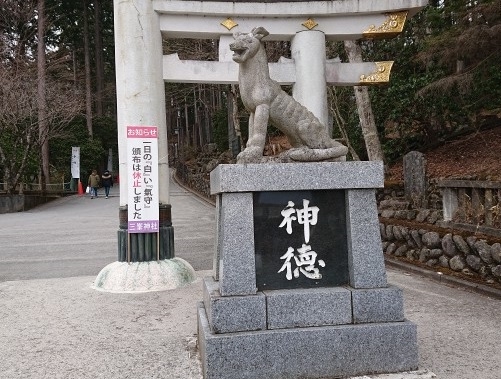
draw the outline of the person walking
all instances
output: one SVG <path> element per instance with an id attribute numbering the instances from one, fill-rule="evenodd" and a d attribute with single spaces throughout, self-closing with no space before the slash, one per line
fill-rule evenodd
<path id="1" fill-rule="evenodd" d="M 99 175 L 98 175 L 96 170 L 92 170 L 92 172 L 88 180 L 88 185 L 90 188 L 91 198 L 92 200 L 95 196 L 97 199 L 98 195 L 98 191 L 97 193 L 99 187 L 100 179 Z"/>
<path id="2" fill-rule="evenodd" d="M 112 176 L 108 170 L 105 170 L 103 175 L 101 176 L 102 182 L 105 192 L 105 198 L 108 199 L 110 191 L 110 187 L 114 186 L 113 185 L 113 183 Z"/>

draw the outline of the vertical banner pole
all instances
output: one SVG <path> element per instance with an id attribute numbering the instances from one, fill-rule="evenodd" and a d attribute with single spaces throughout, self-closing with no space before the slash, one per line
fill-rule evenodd
<path id="1" fill-rule="evenodd" d="M 161 260 L 160 259 L 160 233 L 158 233 L 160 232 L 156 233 L 157 237 L 157 261 Z"/>
<path id="2" fill-rule="evenodd" d="M 128 236 L 127 243 L 127 262 L 130 263 L 131 263 L 131 254 L 130 250 L 131 240 L 131 234 L 129 233 L 126 235 Z"/>

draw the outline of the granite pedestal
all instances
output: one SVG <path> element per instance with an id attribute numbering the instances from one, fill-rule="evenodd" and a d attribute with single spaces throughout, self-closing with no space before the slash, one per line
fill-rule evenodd
<path id="1" fill-rule="evenodd" d="M 323 162 L 308 163 L 220 165 L 211 174 L 211 192 L 217 195 L 217 238 L 213 276 L 204 279 L 204 297 L 198 308 L 198 335 L 204 379 L 280 378 L 295 379 L 333 378 L 369 374 L 417 370 L 418 359 L 416 326 L 404 318 L 402 290 L 387 284 L 380 238 L 374 189 L 383 186 L 383 165 L 379 162 Z"/>

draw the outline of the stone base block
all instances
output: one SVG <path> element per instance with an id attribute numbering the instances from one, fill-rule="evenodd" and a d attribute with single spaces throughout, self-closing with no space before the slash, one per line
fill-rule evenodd
<path id="1" fill-rule="evenodd" d="M 352 324 L 351 298 L 351 294 L 349 290 L 339 287 L 334 287 L 330 288 L 323 288 L 283 290 L 264 291 L 267 302 L 267 329 L 273 329 L 347 324 Z"/>
<path id="2" fill-rule="evenodd" d="M 263 293 L 257 293 L 256 295 L 238 296 L 221 296 L 219 289 L 219 283 L 215 281 L 212 277 L 205 277 L 203 284 L 203 294 L 206 313 L 212 329 L 213 333 L 225 333 L 266 329 L 266 299 Z"/>
<path id="3" fill-rule="evenodd" d="M 335 378 L 358 375 L 399 372 L 416 370 L 418 366 L 417 334 L 416 325 L 408 321 L 398 322 L 284 329 L 218 334 L 214 334 L 210 329 L 204 306 L 200 303 L 198 309 L 198 336 L 204 379 L 308 379 Z"/>
<path id="4" fill-rule="evenodd" d="M 385 288 L 365 289 L 352 289 L 353 323 L 396 322 L 404 320 L 403 294 L 401 289 L 393 286 Z"/>

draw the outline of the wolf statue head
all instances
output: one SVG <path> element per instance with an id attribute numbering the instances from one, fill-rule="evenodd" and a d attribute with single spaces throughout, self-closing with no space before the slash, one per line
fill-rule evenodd
<path id="1" fill-rule="evenodd" d="M 242 33 L 238 32 L 233 35 L 235 40 L 234 42 L 230 44 L 230 50 L 234 52 L 232 59 L 239 64 L 244 62 L 251 58 L 260 50 L 261 46 L 261 39 L 270 34 L 264 27 L 256 27 L 249 33 Z"/>

